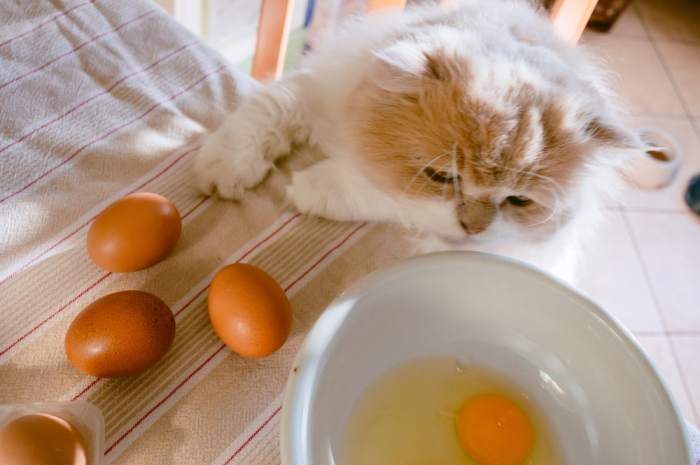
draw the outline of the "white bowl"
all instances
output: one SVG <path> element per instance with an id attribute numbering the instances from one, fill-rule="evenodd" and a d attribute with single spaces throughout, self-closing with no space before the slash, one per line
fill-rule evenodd
<path id="1" fill-rule="evenodd" d="M 297 357 L 286 389 L 281 429 L 282 464 L 289 465 L 340 465 L 338 455 L 349 415 L 365 388 L 392 366 L 414 359 L 437 355 L 465 358 L 503 374 L 527 392 L 551 423 L 567 465 L 688 465 L 691 457 L 681 417 L 663 381 L 633 337 L 606 312 L 565 285 L 525 265 L 490 255 L 465 252 L 452 252 L 418 257 L 372 274 L 335 300 L 314 325 Z"/>

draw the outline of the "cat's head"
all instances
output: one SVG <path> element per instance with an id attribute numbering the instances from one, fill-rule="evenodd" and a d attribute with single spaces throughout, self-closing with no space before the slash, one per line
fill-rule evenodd
<path id="1" fill-rule="evenodd" d="M 364 173 L 397 199 L 397 204 L 422 211 L 405 212 L 413 226 L 455 241 L 514 238 L 545 239 L 596 198 L 601 183 L 607 182 L 606 175 L 625 158 L 625 152 L 639 148 L 637 136 L 619 124 L 595 70 L 582 59 L 565 59 L 555 50 L 524 42 L 514 47 L 512 43 L 494 44 L 494 49 L 461 50 L 453 44 L 456 39 L 399 41 L 375 53 L 369 76 L 355 94 L 349 108 Z"/>

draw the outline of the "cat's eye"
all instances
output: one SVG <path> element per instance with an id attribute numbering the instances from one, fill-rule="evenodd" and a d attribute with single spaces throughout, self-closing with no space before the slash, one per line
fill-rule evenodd
<path id="1" fill-rule="evenodd" d="M 436 182 L 446 184 L 451 183 L 455 181 L 456 177 L 449 173 L 444 171 L 438 171 L 430 167 L 426 167 L 424 170 L 425 174 L 432 180 Z"/>
<path id="2" fill-rule="evenodd" d="M 529 205 L 533 202 L 532 201 L 531 199 L 525 196 L 519 195 L 515 196 L 508 196 L 506 199 L 507 202 L 514 206 L 519 207 L 524 207 Z"/>

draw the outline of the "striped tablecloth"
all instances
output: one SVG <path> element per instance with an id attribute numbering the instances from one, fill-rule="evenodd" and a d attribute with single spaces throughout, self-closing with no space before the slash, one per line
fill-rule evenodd
<path id="1" fill-rule="evenodd" d="M 214 53 L 147 1 L 76 0 L 72 1 L 11 0 L 0 3 L 0 296 L 0 403 L 87 399 L 102 410 L 106 424 L 105 463 L 144 464 L 263 464 L 279 462 L 278 429 L 281 394 L 292 359 L 305 333 L 332 298 L 366 272 L 403 257 L 407 248 L 398 231 L 388 226 L 336 223 L 298 216 L 280 208 L 282 173 L 278 173 L 241 203 L 221 202 L 199 196 L 190 186 L 190 163 L 203 133 L 213 128 L 255 84 L 229 67 Z M 137 377 L 115 380 L 94 379 L 71 369 L 63 354 L 63 338 L 70 321 L 83 307 L 104 294 L 125 289 L 144 289 L 165 299 L 176 315 L 177 333 L 173 348 L 157 366 Z M 264 268 L 278 280 L 290 295 L 295 312 L 294 332 L 282 350 L 263 360 L 245 360 L 230 353 L 211 331 L 205 305 L 207 285 L 214 272 L 225 262 L 248 261 Z M 86 255 L 85 234 L 91 219 L 109 203 L 135 190 L 163 193 L 176 204 L 184 219 L 183 234 L 174 253 L 164 262 L 138 273 L 116 274 L 98 269 Z"/>
<path id="2" fill-rule="evenodd" d="M 371 246 L 385 238 L 382 228 L 304 218 L 280 208 L 282 173 L 240 203 L 221 202 L 199 196 L 190 185 L 190 163 L 203 133 L 212 129 L 255 84 L 227 66 L 217 54 L 201 43 L 150 2 L 140 1 L 81 0 L 58 2 L 18 0 L 0 3 L 0 330 L 0 403 L 85 399 L 100 407 L 106 420 L 105 462 L 140 464 L 203 464 L 230 461 L 244 454 L 247 434 L 266 407 L 278 401 L 292 358 L 308 328 L 331 299 L 354 280 L 402 251 L 397 240 L 392 248 Z M 102 295 L 122 289 L 142 289 L 160 296 L 176 314 L 177 333 L 173 348 L 157 366 L 138 377 L 116 380 L 95 379 L 76 372 L 63 355 L 63 336 L 73 317 L 85 306 Z M 235 261 L 253 262 L 270 272 L 290 294 L 295 311 L 294 333 L 281 351 L 264 360 L 245 360 L 230 353 L 210 330 L 205 303 L 207 286 L 213 273 L 224 264 Z M 166 261 L 139 273 L 115 274 L 98 269 L 86 255 L 85 238 L 89 222 L 108 204 L 130 192 L 142 190 L 164 194 L 176 204 L 184 220 L 183 234 L 174 253 Z"/>

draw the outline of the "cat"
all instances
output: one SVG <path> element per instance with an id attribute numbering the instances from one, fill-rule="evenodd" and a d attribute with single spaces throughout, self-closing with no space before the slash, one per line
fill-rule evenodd
<path id="1" fill-rule="evenodd" d="M 603 193 L 616 183 L 616 168 L 642 146 L 637 134 L 622 124 L 616 98 L 606 85 L 603 71 L 581 48 L 570 46 L 558 37 L 545 16 L 525 0 L 463 0 L 452 4 L 378 15 L 355 20 L 338 29 L 307 57 L 299 70 L 281 80 L 262 86 L 245 100 L 205 142 L 194 164 L 197 185 L 202 192 L 236 200 L 263 179 L 276 161 L 298 143 L 318 147 L 326 158 L 292 175 L 287 191 L 288 200 L 301 212 L 333 219 L 397 222 L 422 233 L 421 250 L 462 249 L 489 251 L 522 259 L 573 282 L 579 249 L 599 221 Z"/>

